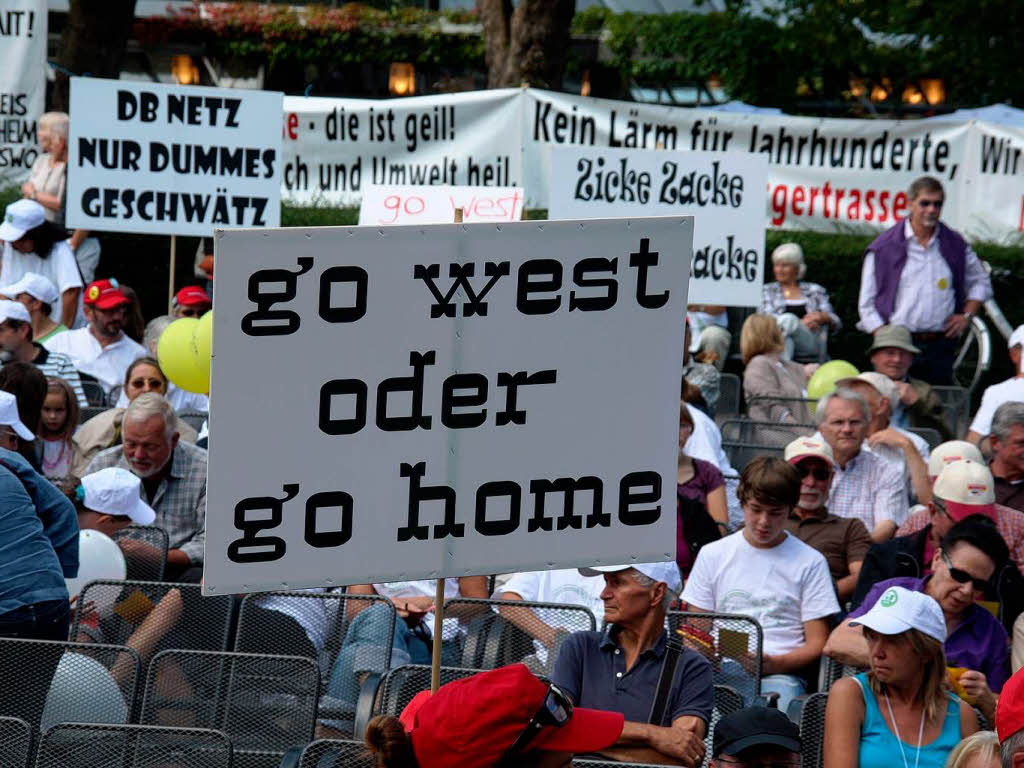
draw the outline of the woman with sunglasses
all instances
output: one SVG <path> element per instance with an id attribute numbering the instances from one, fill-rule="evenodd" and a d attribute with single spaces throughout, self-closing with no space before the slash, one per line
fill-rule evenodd
<path id="1" fill-rule="evenodd" d="M 943 644 L 947 639 L 948 616 L 932 596 L 898 586 L 889 586 L 870 610 L 854 622 L 862 629 L 869 651 L 870 671 L 838 680 L 830 691 L 825 715 L 824 768 L 943 768 L 949 754 L 962 739 L 979 730 L 974 710 L 947 690 L 947 670 Z"/>
<path id="2" fill-rule="evenodd" d="M 379 768 L 554 768 L 570 766 L 573 754 L 595 752 L 611 746 L 623 735 L 624 719 L 622 714 L 574 707 L 570 699 L 555 686 L 545 684 L 532 675 L 524 665 L 519 664 L 476 674 L 444 685 L 432 694 L 427 691 L 417 694 L 399 716 L 377 716 L 370 721 L 365 732 L 365 740 Z"/>
<path id="3" fill-rule="evenodd" d="M 1006 630 L 990 611 L 976 602 L 983 597 L 994 575 L 1004 567 L 1008 558 L 1007 545 L 990 519 L 974 514 L 954 525 L 936 550 L 930 564 L 931 573 L 923 578 L 899 577 L 879 582 L 869 591 L 864 600 L 831 635 L 825 649 L 826 654 L 848 665 L 867 667 L 871 657 L 869 642 L 858 623 L 892 587 L 899 587 L 928 595 L 940 605 L 947 632 L 943 646 L 958 691 L 990 720 L 994 721 L 996 696 L 1009 676 L 1009 640 Z"/>

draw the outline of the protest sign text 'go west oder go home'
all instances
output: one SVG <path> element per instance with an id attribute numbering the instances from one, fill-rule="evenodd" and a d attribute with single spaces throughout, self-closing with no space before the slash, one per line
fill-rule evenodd
<path id="1" fill-rule="evenodd" d="M 693 232 L 692 217 L 422 226 L 218 231 L 215 236 L 217 265 L 211 424 L 205 590 L 215 594 L 673 559 L 676 529 L 674 491 L 683 324 Z"/>

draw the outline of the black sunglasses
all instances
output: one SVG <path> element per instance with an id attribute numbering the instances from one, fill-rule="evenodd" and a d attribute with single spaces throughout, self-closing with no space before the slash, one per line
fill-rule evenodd
<path id="1" fill-rule="evenodd" d="M 926 208 L 933 207 L 938 209 L 943 207 L 944 200 L 921 200 L 918 202 L 918 206 Z"/>
<path id="2" fill-rule="evenodd" d="M 974 590 L 980 592 L 986 592 L 990 585 L 989 580 L 976 578 L 964 570 L 953 567 L 951 561 L 946 553 L 942 551 L 942 558 L 949 571 L 951 577 L 957 582 L 963 584 L 970 582 Z"/>
<path id="3" fill-rule="evenodd" d="M 830 474 L 829 470 L 819 467 L 809 468 L 798 464 L 797 468 L 801 479 L 805 478 L 809 474 L 813 476 L 813 478 L 819 481 L 824 481 L 828 480 Z"/>
<path id="4" fill-rule="evenodd" d="M 555 685 L 550 684 L 541 706 L 510 748 L 506 752 L 504 757 L 524 751 L 527 746 L 545 726 L 560 727 L 569 722 L 573 713 L 573 705 L 571 699 Z"/>

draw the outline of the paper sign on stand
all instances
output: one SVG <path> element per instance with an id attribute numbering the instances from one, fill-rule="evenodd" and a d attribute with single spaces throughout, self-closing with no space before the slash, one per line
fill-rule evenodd
<path id="1" fill-rule="evenodd" d="M 217 231 L 212 388 L 218 407 L 211 412 L 208 502 L 204 584 L 207 595 L 675 559 L 678 389 L 693 221 L 689 216 L 629 220 Z"/>
<path id="2" fill-rule="evenodd" d="M 280 219 L 282 93 L 154 84 L 79 77 L 71 78 L 71 126 L 68 152 L 67 225 L 95 230 L 172 235 L 210 236 L 215 227 L 277 227 Z"/>
<path id="3" fill-rule="evenodd" d="M 587 148 L 566 148 L 551 151 L 550 219 L 574 219 L 590 217 L 691 214 L 695 216 L 694 251 L 689 293 L 689 303 L 730 306 L 761 306 L 764 256 L 764 215 L 769 162 L 763 155 L 736 153 L 680 152 Z"/>
<path id="4" fill-rule="evenodd" d="M 402 186 L 368 185 L 365 189 L 360 207 L 359 224 L 376 226 L 450 223 L 454 221 L 456 209 L 461 209 L 464 223 L 518 221 L 522 218 L 524 189 L 514 187 L 503 188 L 458 186 Z"/>

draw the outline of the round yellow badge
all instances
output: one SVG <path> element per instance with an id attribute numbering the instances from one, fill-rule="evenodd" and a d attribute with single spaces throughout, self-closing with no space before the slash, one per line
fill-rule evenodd
<path id="1" fill-rule="evenodd" d="M 95 301 L 99 297 L 100 291 L 97 286 L 94 285 L 89 288 L 88 297 L 90 301 Z"/>
<path id="2" fill-rule="evenodd" d="M 940 290 L 946 290 L 949 286 L 948 280 L 944 277 L 939 279 L 937 285 Z"/>

